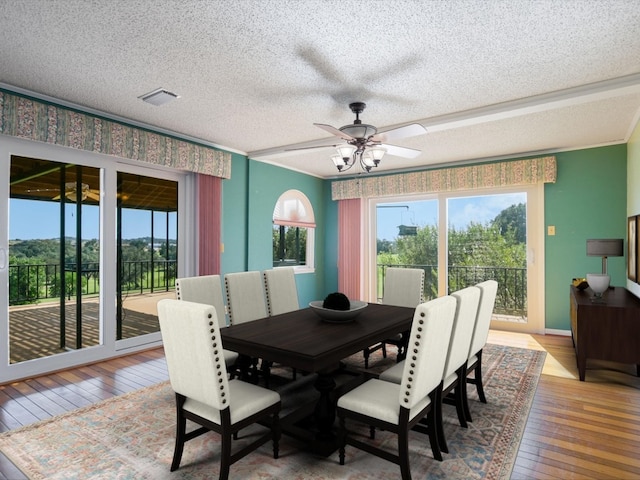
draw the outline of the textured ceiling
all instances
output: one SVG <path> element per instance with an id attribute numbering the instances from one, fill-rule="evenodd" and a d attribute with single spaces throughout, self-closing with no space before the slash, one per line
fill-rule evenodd
<path id="1" fill-rule="evenodd" d="M 321 123 L 341 127 L 355 119 L 347 105 L 354 100 L 368 103 L 360 119 L 381 128 L 417 122 L 428 128 L 425 135 L 390 142 L 423 151 L 415 160 L 386 155 L 378 170 L 411 169 L 423 166 L 557 151 L 626 142 L 640 112 L 640 10 L 637 0 L 508 0 L 504 1 L 350 0 L 99 0 L 0 1 L 0 86 L 42 95 L 249 154 L 253 158 L 324 177 L 338 175 L 329 158 L 331 148 L 283 153 L 287 146 L 327 140 L 331 135 L 312 124 Z M 160 87 L 179 94 L 181 98 L 158 108 L 137 98 Z"/>

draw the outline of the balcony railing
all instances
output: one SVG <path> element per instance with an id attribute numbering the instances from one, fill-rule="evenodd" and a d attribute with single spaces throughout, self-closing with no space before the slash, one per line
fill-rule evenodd
<path id="1" fill-rule="evenodd" d="M 9 305 L 15 305 L 37 303 L 44 300 L 61 298 L 61 273 L 65 275 L 65 297 L 70 298 L 76 296 L 77 264 L 67 264 L 62 268 L 56 264 L 9 265 Z M 449 267 L 448 281 L 449 293 L 489 279 L 495 279 L 499 285 L 494 312 L 498 314 L 522 317 L 526 315 L 527 307 L 526 288 L 526 268 L 494 267 L 465 267 Z M 174 260 L 155 260 L 153 261 L 127 261 L 122 263 L 122 291 L 126 293 L 149 293 L 174 290 L 178 262 Z M 425 271 L 425 299 L 435 298 L 438 294 L 438 268 L 434 265 L 377 264 L 378 278 L 378 300 L 382 299 L 385 272 L 387 267 L 420 268 Z M 84 263 L 80 270 L 82 295 L 99 295 L 99 263 Z"/>
<path id="2" fill-rule="evenodd" d="M 448 276 L 448 287 L 449 293 L 474 285 L 483 281 L 492 279 L 498 281 L 498 289 L 494 311 L 495 314 L 523 318 L 527 316 L 527 295 L 526 268 L 465 266 L 460 267 L 449 267 Z M 378 289 L 377 293 L 378 299 L 382 299 L 385 273 L 387 267 L 420 268 L 425 271 L 424 297 L 426 300 L 438 297 L 438 269 L 436 265 L 377 264 L 378 278 Z"/>
<path id="3" fill-rule="evenodd" d="M 16 305 L 36 303 L 42 301 L 57 299 L 63 295 L 69 299 L 76 296 L 78 272 L 77 264 L 67 264 L 62 267 L 58 264 L 24 264 L 22 265 L 9 265 L 9 305 Z M 122 261 L 122 291 L 128 293 L 149 293 L 174 290 L 178 262 L 174 260 L 152 260 L 147 261 Z M 99 272 L 99 263 L 83 263 L 80 268 L 81 292 L 83 296 L 97 295 L 100 291 Z M 64 292 L 62 292 L 62 275 L 64 275 Z"/>

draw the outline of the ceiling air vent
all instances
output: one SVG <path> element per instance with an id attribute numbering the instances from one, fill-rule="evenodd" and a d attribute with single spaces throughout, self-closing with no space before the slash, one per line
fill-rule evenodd
<path id="1" fill-rule="evenodd" d="M 177 98 L 181 98 L 176 94 L 171 92 L 160 88 L 139 97 L 137 97 L 148 103 L 152 104 L 156 106 L 160 106 L 165 104 Z"/>

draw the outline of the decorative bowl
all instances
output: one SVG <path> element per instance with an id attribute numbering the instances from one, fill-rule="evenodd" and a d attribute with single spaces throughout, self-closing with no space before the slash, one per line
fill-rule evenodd
<path id="1" fill-rule="evenodd" d="M 368 304 L 367 302 L 351 300 L 349 310 L 336 310 L 324 308 L 322 299 L 319 301 L 313 301 L 309 303 L 310 308 L 320 317 L 325 321 L 333 323 L 341 323 L 353 320 L 358 315 L 359 315 Z"/>
<path id="2" fill-rule="evenodd" d="M 600 298 L 604 292 L 608 289 L 610 282 L 610 276 L 607 274 L 600 274 L 589 273 L 587 276 L 587 281 L 595 296 Z"/>
<path id="3" fill-rule="evenodd" d="M 573 286 L 574 286 L 579 290 L 585 290 L 588 286 L 588 282 L 587 284 L 586 278 L 573 278 L 572 281 Z"/>

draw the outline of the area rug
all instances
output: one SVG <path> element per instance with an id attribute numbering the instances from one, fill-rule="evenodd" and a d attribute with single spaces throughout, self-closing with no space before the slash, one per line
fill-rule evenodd
<path id="1" fill-rule="evenodd" d="M 217 478 L 219 471 L 219 437 L 212 432 L 187 443 L 179 470 L 170 474 L 169 469 L 173 453 L 175 416 L 173 393 L 167 381 L 132 393 L 117 397 L 0 435 L 0 449 L 30 479 L 187 479 L 199 480 Z M 410 437 L 411 471 L 414 479 L 508 479 L 515 460 L 546 353 L 537 351 L 488 344 L 483 355 L 485 391 L 488 404 L 479 403 L 474 387 L 470 385 L 469 396 L 473 421 L 466 430 L 458 425 L 454 407 L 445 405 L 445 431 L 450 451 L 441 462 L 433 460 L 427 436 L 413 431 Z M 339 466 L 337 452 L 325 458 L 305 453 L 294 439 L 283 435 L 279 459 L 273 460 L 270 442 L 231 466 L 231 479 L 321 479 L 371 480 L 401 478 L 398 466 L 348 446 L 345 466 Z M 296 402 L 298 392 L 311 390 L 312 374 L 278 386 L 285 408 Z M 377 431 L 376 443 L 394 451 L 396 444 L 395 435 Z M 378 355 L 372 361 L 370 371 L 379 371 L 394 363 L 391 355 L 385 359 Z M 353 368 L 362 368 L 362 354 L 348 358 L 345 362 Z M 242 432 L 240 443 L 250 440 L 252 431 Z M 356 430 L 366 436 L 367 426 L 358 426 Z"/>

